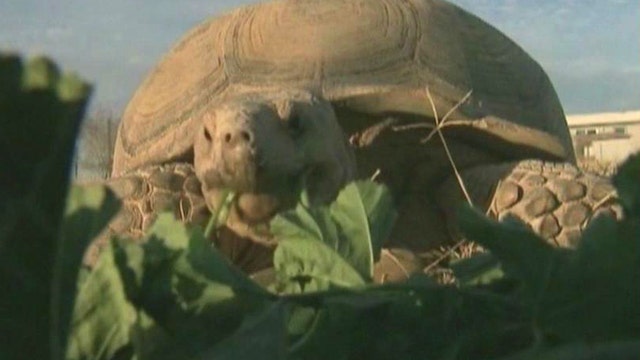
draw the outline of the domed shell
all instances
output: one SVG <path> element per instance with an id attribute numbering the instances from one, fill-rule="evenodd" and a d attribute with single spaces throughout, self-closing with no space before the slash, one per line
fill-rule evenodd
<path id="1" fill-rule="evenodd" d="M 187 34 L 161 61 L 138 89 L 127 107 L 120 127 L 114 157 L 113 175 L 144 165 L 168 162 L 190 152 L 195 128 L 204 111 L 226 98 L 252 92 L 310 91 L 331 101 L 366 113 L 403 112 L 434 116 L 425 91 L 428 86 L 440 117 L 471 91 L 471 95 L 452 115 L 448 125 L 498 139 L 506 155 L 511 145 L 528 148 L 555 158 L 575 161 L 570 138 L 561 105 L 547 75 L 533 59 L 503 34 L 478 18 L 447 2 L 435 0 L 281 0 L 241 8 L 222 16 L 205 21 Z"/>

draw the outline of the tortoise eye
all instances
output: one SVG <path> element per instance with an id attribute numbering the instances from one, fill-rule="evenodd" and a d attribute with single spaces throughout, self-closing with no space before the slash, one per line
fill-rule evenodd
<path id="1" fill-rule="evenodd" d="M 206 140 L 210 142 L 212 141 L 212 137 L 207 128 L 205 127 L 203 131 L 203 134 Z"/>

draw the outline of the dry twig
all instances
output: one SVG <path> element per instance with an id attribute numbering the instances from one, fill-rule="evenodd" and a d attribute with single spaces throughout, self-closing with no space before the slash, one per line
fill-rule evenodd
<path id="1" fill-rule="evenodd" d="M 421 128 L 429 128 L 433 130 L 420 143 L 426 143 L 437 133 L 443 145 L 446 154 L 458 182 L 461 190 L 469 204 L 473 207 L 473 203 L 455 163 L 444 136 L 442 130 L 446 122 L 454 112 L 458 108 L 472 95 L 472 89 L 468 92 L 446 113 L 442 119 L 439 118 L 436 106 L 432 97 L 428 85 L 426 88 L 426 93 L 434 116 L 435 126 L 427 123 L 417 124 L 413 124 L 401 127 L 398 127 L 398 130 Z M 439 257 L 423 269 L 424 273 L 432 269 L 444 260 L 450 256 L 465 243 L 465 240 L 461 240 L 448 249 Z"/>
<path id="2" fill-rule="evenodd" d="M 472 92 L 471 90 L 447 112 L 443 118 L 439 120 L 436 107 L 432 97 L 428 86 L 427 85 L 426 90 L 427 97 L 430 103 L 434 117 L 436 127 L 426 138 L 422 140 L 422 143 L 429 141 L 434 133 L 437 133 L 443 145 L 445 152 L 454 172 L 460 187 L 468 203 L 473 207 L 473 203 L 470 196 L 467 191 L 465 185 L 452 156 L 442 131 L 442 127 L 451 114 L 463 103 L 468 99 Z"/>

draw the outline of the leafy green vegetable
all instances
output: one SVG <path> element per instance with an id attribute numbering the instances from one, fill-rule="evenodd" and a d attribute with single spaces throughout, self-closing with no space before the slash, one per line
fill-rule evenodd
<path id="1" fill-rule="evenodd" d="M 0 169 L 0 231 L 0 287 L 3 291 L 0 302 L 0 357 L 9 359 L 23 357 L 28 349 L 30 357 L 36 359 L 61 358 L 63 354 L 65 321 L 70 304 L 63 303 L 74 296 L 74 287 L 68 285 L 76 280 L 77 269 L 67 265 L 78 262 L 80 245 L 58 260 L 57 241 L 60 229 L 71 170 L 75 139 L 91 88 L 72 74 L 61 74 L 53 62 L 45 58 L 36 58 L 24 64 L 16 55 L 0 53 Z M 62 294 L 53 290 L 55 282 L 64 286 L 64 297 L 56 296 L 52 311 L 51 296 Z M 64 262 L 57 269 L 56 261 Z"/>
<path id="2" fill-rule="evenodd" d="M 63 351 L 67 342 L 67 335 L 76 294 L 76 284 L 80 282 L 76 277 L 82 258 L 89 243 L 105 228 L 112 216 L 116 213 L 120 206 L 119 201 L 115 198 L 114 194 L 105 187 L 97 185 L 83 187 L 75 186 L 71 188 L 67 201 L 65 215 L 58 243 L 58 257 L 54 277 L 55 281 L 52 291 L 52 312 L 53 320 L 52 325 L 53 329 L 52 334 L 54 341 L 59 344 L 59 351 Z"/>
<path id="3" fill-rule="evenodd" d="M 274 256 L 274 263 L 280 282 L 278 290 L 287 293 L 327 290 L 335 286 L 340 287 L 360 286 L 372 279 L 374 260 L 379 259 L 382 243 L 391 231 L 396 215 L 390 194 L 384 186 L 369 182 L 354 182 L 346 186 L 330 206 L 310 208 L 300 203 L 295 209 L 276 216 L 271 223 L 271 230 L 280 242 Z"/>
<path id="4" fill-rule="evenodd" d="M 612 179 L 620 198 L 620 200 L 628 216 L 636 217 L 640 217 L 640 152 L 630 155 Z"/>
<path id="5" fill-rule="evenodd" d="M 225 189 L 226 190 L 222 190 L 221 200 L 217 207 L 215 211 L 211 216 L 209 221 L 204 231 L 205 236 L 209 237 L 214 234 L 214 230 L 224 224 L 228 215 L 229 209 L 232 203 L 236 196 L 235 193 Z"/>
<path id="6" fill-rule="evenodd" d="M 114 245 L 105 248 L 94 270 L 79 291 L 75 306 L 66 357 L 68 359 L 113 359 L 126 353 L 131 354 L 133 346 L 132 342 L 133 334 L 138 331 L 137 326 L 143 316 L 128 300 L 126 291 L 127 287 L 126 280 L 118 270 L 115 254 L 119 249 Z"/>
<path id="7" fill-rule="evenodd" d="M 80 357 L 110 358 L 99 354 L 138 359 L 209 358 L 267 358 L 408 359 L 441 358 L 445 359 L 492 358 L 535 359 L 544 358 L 584 359 L 588 356 L 636 356 L 640 322 L 638 300 L 639 218 L 628 217 L 618 222 L 606 217 L 593 222 L 576 250 L 558 249 L 550 246 L 516 222 L 497 223 L 472 209 L 461 210 L 462 228 L 492 252 L 455 265 L 457 274 L 466 275 L 460 288 L 438 285 L 419 274 L 404 284 L 373 285 L 357 270 L 358 258 L 351 255 L 364 249 L 373 257 L 374 248 L 343 244 L 354 239 L 343 234 L 345 227 L 357 240 L 373 242 L 372 213 L 379 196 L 368 197 L 356 183 L 332 205 L 324 208 L 299 207 L 275 219 L 273 228 L 283 240 L 274 259 L 279 276 L 284 276 L 282 292 L 290 295 L 276 296 L 256 286 L 211 248 L 199 229 L 188 229 L 168 215 L 161 216 L 143 245 L 115 241 L 107 256 L 87 281 L 78 303 L 96 302 L 97 294 L 83 296 L 91 284 L 98 289 L 118 289 L 114 302 L 100 306 L 113 313 L 100 319 L 97 310 L 82 320 L 76 331 L 95 334 L 79 343 L 94 345 Z M 118 273 L 110 282 L 118 287 L 101 286 L 98 274 Z M 114 329 L 106 327 L 119 317 L 126 327 Z M 337 216 L 355 220 L 349 224 L 333 219 Z M 354 223 L 369 228 L 355 231 L 351 227 Z M 508 279 L 510 287 L 500 287 Z"/>
<path id="8" fill-rule="evenodd" d="M 278 301 L 268 307 L 265 311 L 253 316 L 247 316 L 237 332 L 217 344 L 211 349 L 198 356 L 199 359 L 282 359 L 286 358 L 287 352 L 287 334 L 285 326 L 287 315 L 287 307 L 286 303 L 282 301 Z"/>
<path id="9" fill-rule="evenodd" d="M 627 359 L 631 360 L 640 358 L 640 341 L 636 340 L 634 341 L 615 341 L 600 343 L 569 343 L 571 344 L 539 349 L 530 349 L 516 355 L 505 358 L 503 360 L 592 360 Z"/>
<path id="10" fill-rule="evenodd" d="M 384 242 L 388 240 L 394 225 L 397 218 L 397 213 L 393 199 L 389 190 L 384 186 L 371 181 L 358 181 L 356 184 L 367 217 L 368 223 L 371 247 L 375 262 L 379 259 L 379 255 Z"/>
<path id="11" fill-rule="evenodd" d="M 126 353 L 144 358 L 166 358 L 167 354 L 196 354 L 207 349 L 239 328 L 243 322 L 245 314 L 265 306 L 272 296 L 231 266 L 208 242 L 199 228 L 187 228 L 170 214 L 161 214 L 142 245 L 126 240 L 113 241 L 108 251 L 102 254 L 95 269 L 90 274 L 78 297 L 68 359 L 92 358 L 96 357 L 109 359 L 120 353 Z"/>
<path id="12" fill-rule="evenodd" d="M 464 286 L 487 284 L 500 279 L 504 278 L 504 273 L 501 268 L 498 260 L 492 253 L 481 253 L 468 258 L 459 260 L 452 263 L 450 265 L 459 284 L 466 285 Z"/>
<path id="13" fill-rule="evenodd" d="M 301 238 L 288 238 L 280 243 L 274 255 L 275 268 L 278 276 L 282 283 L 277 289 L 283 293 L 297 293 L 326 290 L 335 287 L 355 287 L 364 285 L 365 281 L 362 277 L 347 260 L 340 256 L 336 251 L 317 239 Z"/>

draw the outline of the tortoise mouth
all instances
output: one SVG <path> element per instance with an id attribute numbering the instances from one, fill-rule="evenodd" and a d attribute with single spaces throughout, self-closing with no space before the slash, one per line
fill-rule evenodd
<path id="1" fill-rule="evenodd" d="M 299 198 L 304 178 L 308 173 L 307 169 L 301 167 L 295 171 L 285 172 L 271 170 L 258 161 L 244 161 L 237 163 L 226 163 L 222 166 L 207 171 L 201 180 L 206 199 L 208 199 L 207 193 L 217 193 L 222 188 L 236 193 L 236 199 L 234 204 L 243 221 L 249 224 L 263 223 L 269 220 L 279 212 L 294 207 Z M 218 204 L 208 204 L 214 207 Z"/>
<path id="2" fill-rule="evenodd" d="M 282 202 L 284 199 L 268 194 L 248 193 L 241 193 L 236 198 L 234 204 L 242 221 L 248 224 L 254 224 L 265 223 L 275 216 L 278 212 L 284 209 L 285 204 Z"/>
<path id="3" fill-rule="evenodd" d="M 206 172 L 202 181 L 205 185 L 205 189 L 224 188 L 239 193 L 268 194 L 278 197 L 287 195 L 294 192 L 298 192 L 304 176 L 307 172 L 303 167 L 284 173 L 280 171 L 271 170 L 266 166 L 258 161 L 246 161 L 242 162 L 235 162 L 230 164 L 225 161 L 224 166 L 215 169 L 211 169 Z"/>

